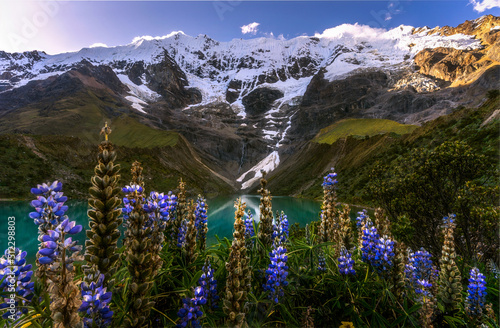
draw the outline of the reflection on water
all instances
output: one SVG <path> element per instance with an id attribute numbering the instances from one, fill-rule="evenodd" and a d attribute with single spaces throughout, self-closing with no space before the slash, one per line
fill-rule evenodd
<path id="1" fill-rule="evenodd" d="M 28 252 L 28 260 L 33 261 L 38 248 L 38 228 L 28 216 L 33 209 L 27 201 L 17 201 L 7 202 L 0 202 L 0 252 L 7 248 L 8 217 L 13 215 L 16 219 L 16 246 Z M 258 220 L 260 213 L 259 209 L 260 195 L 242 195 L 238 196 L 223 196 L 207 200 L 208 206 L 208 230 L 207 241 L 209 245 L 216 242 L 215 236 L 232 238 L 235 211 L 234 202 L 240 196 L 246 204 L 246 211 L 250 210 L 256 220 Z M 321 202 L 311 200 L 277 196 L 272 197 L 273 211 L 284 211 L 288 218 L 290 224 L 299 223 L 302 227 L 313 220 L 317 220 L 320 210 Z M 87 201 L 70 201 L 66 204 L 70 207 L 66 213 L 70 219 L 84 226 L 84 230 L 72 239 L 79 240 L 79 244 L 84 245 L 85 231 L 88 227 L 87 206 Z M 355 212 L 360 209 L 354 209 L 350 217 L 355 217 Z"/>
<path id="2" fill-rule="evenodd" d="M 235 208 L 234 203 L 237 197 L 241 197 L 242 201 L 246 203 L 246 213 L 249 209 L 253 215 L 254 219 L 258 220 L 260 213 L 259 207 L 260 199 L 260 195 L 244 195 L 240 196 L 227 196 L 211 199 L 207 201 L 209 207 L 208 214 L 208 225 L 209 231 L 207 240 L 209 244 L 216 242 L 215 234 L 222 238 L 226 237 L 231 238 L 233 230 Z M 297 223 L 303 226 L 311 221 L 316 220 L 322 203 L 316 201 L 286 197 L 274 196 L 272 199 L 273 211 L 284 211 L 288 219 L 290 224 Z"/>

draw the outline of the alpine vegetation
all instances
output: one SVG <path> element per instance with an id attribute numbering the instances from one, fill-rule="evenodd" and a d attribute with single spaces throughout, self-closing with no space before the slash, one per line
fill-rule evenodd
<path id="1" fill-rule="evenodd" d="M 498 327 L 499 302 L 497 285 L 499 273 L 497 259 L 484 252 L 469 258 L 459 251 L 467 227 L 468 217 L 451 214 L 443 219 L 441 240 L 427 242 L 412 225 L 412 216 L 395 217 L 381 209 L 351 211 L 352 206 L 337 202 L 336 193 L 344 192 L 344 177 L 331 172 L 319 177 L 315 187 L 323 199 L 320 213 L 316 213 L 305 229 L 294 223 L 296 212 L 277 208 L 273 216 L 271 191 L 263 173 L 260 189 L 260 218 L 254 221 L 256 207 L 248 209 L 240 197 L 236 200 L 232 238 L 208 237 L 208 200 L 183 179 L 162 174 L 176 190 L 166 192 L 146 191 L 150 167 L 133 160 L 120 162 L 121 166 L 130 166 L 131 179 L 128 185 L 120 185 L 118 160 L 122 149 L 111 144 L 111 127 L 103 127 L 104 141 L 100 144 L 88 199 L 89 228 L 84 236 L 82 227 L 67 215 L 71 212 L 59 181 L 38 185 L 30 191 L 36 198 L 29 203 L 35 209 L 26 216 L 36 224 L 32 228 L 38 231 L 39 249 L 31 254 L 10 245 L 0 259 L 0 327 L 75 328 L 120 327 L 362 327 Z M 85 256 L 80 255 L 80 242 L 85 242 Z M 433 247 L 435 241 L 440 247 L 436 252 Z M 480 245 L 480 249 L 489 249 L 489 245 Z M 497 210 L 491 207 L 488 217 Z"/>

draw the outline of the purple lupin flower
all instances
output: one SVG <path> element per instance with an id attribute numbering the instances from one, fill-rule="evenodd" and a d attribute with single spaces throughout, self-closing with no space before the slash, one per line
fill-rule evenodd
<path id="1" fill-rule="evenodd" d="M 339 259 L 338 258 L 339 265 L 338 263 L 339 272 L 344 275 L 355 275 L 356 273 L 353 267 L 355 262 L 354 261 L 350 252 L 345 249 L 347 248 L 343 247 L 342 247 Z"/>
<path id="2" fill-rule="evenodd" d="M 198 282 L 205 292 L 205 298 L 207 299 L 207 303 L 214 309 L 218 308 L 217 303 L 219 297 L 217 291 L 217 281 L 214 277 L 214 270 L 211 266 L 209 258 L 207 258 L 204 265 L 202 269 L 203 272 Z"/>
<path id="3" fill-rule="evenodd" d="M 194 289 L 194 297 L 190 299 L 185 297 L 182 301 L 183 304 L 182 307 L 177 314 L 181 320 L 177 327 L 182 328 L 187 327 L 190 323 L 192 328 L 201 328 L 201 325 L 199 321 L 200 317 L 203 316 L 203 312 L 201 310 L 201 305 L 206 304 L 205 292 L 203 287 L 199 286 Z"/>
<path id="4" fill-rule="evenodd" d="M 84 281 L 81 285 L 81 290 L 83 301 L 78 311 L 83 312 L 84 314 L 83 322 L 85 328 L 96 327 L 106 327 L 110 325 L 113 314 L 109 307 L 109 303 L 112 297 L 112 292 L 107 292 L 105 287 L 103 287 L 104 275 L 102 274 L 98 274 L 98 278 L 96 282 L 93 281 L 89 284 Z"/>
<path id="5" fill-rule="evenodd" d="M 0 298 L 0 314 L 5 309 L 6 313 L 2 313 L 2 318 L 6 319 L 13 316 L 16 320 L 23 314 L 28 312 L 27 306 L 33 297 L 34 284 L 31 280 L 33 273 L 31 264 L 26 264 L 26 253 L 17 248 L 7 248 L 0 260 L 0 281 L 3 281 L 0 285 L 0 291 L 4 292 L 6 297 L 4 298 Z M 15 294 L 16 298 L 14 299 L 8 296 L 12 294 Z M 12 292 L 12 288 L 15 288 L 15 293 Z M 22 302 L 18 300 L 22 298 Z"/>
<path id="6" fill-rule="evenodd" d="M 486 285 L 485 276 L 480 272 L 478 268 L 475 267 L 471 269 L 467 294 L 466 303 L 466 312 L 469 316 L 478 318 L 482 315 L 485 305 L 485 298 L 487 294 L 486 289 Z"/>

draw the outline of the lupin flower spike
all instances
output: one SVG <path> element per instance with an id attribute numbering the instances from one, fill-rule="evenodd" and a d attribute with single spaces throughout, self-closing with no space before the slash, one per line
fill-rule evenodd
<path id="1" fill-rule="evenodd" d="M 39 239 L 41 243 L 37 255 L 37 274 L 41 279 L 44 288 L 48 293 L 51 299 L 50 309 L 54 327 L 58 328 L 73 326 L 81 322 L 77 312 L 81 302 L 76 284 L 74 280 L 74 273 L 73 262 L 83 260 L 79 253 L 82 247 L 76 245 L 78 241 L 73 241 L 71 236 L 77 234 L 82 230 L 81 226 L 70 220 L 64 214 L 68 207 L 60 204 L 68 198 L 62 195 L 62 184 L 56 181 L 50 185 L 46 184 L 39 185 L 31 190 L 34 194 L 41 195 L 32 204 L 40 215 L 37 219 L 46 218 L 39 222 Z M 38 211 L 40 205 L 47 211 Z M 54 208 L 59 208 L 59 212 L 54 212 Z"/>
<path id="2" fill-rule="evenodd" d="M 416 289 L 419 280 L 424 280 L 430 282 L 432 277 L 433 263 L 431 259 L 431 254 L 424 249 L 422 247 L 420 250 L 414 253 L 409 250 L 408 255 L 408 262 L 405 267 L 405 274 L 407 279 L 411 285 L 412 288 Z"/>
<path id="3" fill-rule="evenodd" d="M 277 237 L 279 239 L 281 243 L 285 244 L 288 240 L 289 232 L 289 225 L 287 217 L 284 213 L 282 210 L 281 214 L 276 213 L 276 225 L 273 225 L 273 234 L 272 236 L 274 241 Z"/>
<path id="4" fill-rule="evenodd" d="M 181 178 L 179 182 L 179 186 L 178 187 L 179 191 L 177 197 L 176 214 L 173 222 L 172 223 L 172 234 L 176 236 L 180 236 L 181 232 L 180 230 L 182 225 L 185 224 L 184 221 L 187 220 L 188 210 L 188 206 L 186 200 L 186 190 L 185 188 L 186 184 Z"/>
<path id="5" fill-rule="evenodd" d="M 283 227 L 282 220 L 284 215 L 283 212 L 278 221 L 278 232 L 274 240 L 272 251 L 269 253 L 271 262 L 266 271 L 266 284 L 263 286 L 264 290 L 270 292 L 269 296 L 275 303 L 279 302 L 280 297 L 284 296 L 284 287 L 288 286 L 288 281 L 286 279 L 288 275 L 287 256 L 287 250 L 285 247 L 286 238 L 282 239 L 284 237 L 284 233 L 280 231 Z"/>
<path id="6" fill-rule="evenodd" d="M 199 195 L 196 204 L 195 215 L 196 219 L 195 222 L 197 233 L 197 239 L 200 246 L 200 250 L 205 250 L 206 246 L 206 236 L 208 231 L 207 218 L 207 211 L 208 207 L 204 198 Z"/>
<path id="7" fill-rule="evenodd" d="M 35 208 L 35 212 L 31 212 L 29 215 L 43 232 L 56 226 L 60 223 L 64 215 L 68 208 L 69 207 L 63 204 L 67 201 L 67 197 L 61 192 L 62 188 L 62 182 L 55 181 L 52 183 L 46 183 L 40 184 L 35 188 L 31 188 L 31 193 L 38 197 L 29 204 Z"/>
<path id="8" fill-rule="evenodd" d="M 319 247 L 318 256 L 318 266 L 317 268 L 318 272 L 322 273 L 326 271 L 326 261 L 324 251 L 320 248 Z"/>
<path id="9" fill-rule="evenodd" d="M 351 230 L 350 208 L 348 204 L 344 204 L 341 211 L 339 213 L 339 228 L 334 232 L 336 245 L 335 244 L 336 253 L 340 254 L 342 247 L 349 249 L 353 246 L 354 241 Z"/>
<path id="10" fill-rule="evenodd" d="M 365 224 L 365 228 L 363 229 L 362 244 L 362 260 L 367 263 L 368 263 L 380 274 L 384 276 L 389 272 L 393 265 L 393 260 L 395 255 L 394 250 L 394 241 L 387 236 L 380 237 L 376 229 L 370 219 L 368 218 Z"/>
<path id="11" fill-rule="evenodd" d="M 211 266 L 209 258 L 207 257 L 204 265 L 202 269 L 203 272 L 198 282 L 200 286 L 204 289 L 205 293 L 205 297 L 207 300 L 207 304 L 213 309 L 217 309 L 218 307 L 217 303 L 219 298 L 217 291 L 217 281 L 214 276 L 214 270 Z"/>
<path id="12" fill-rule="evenodd" d="M 42 242 L 42 236 L 46 235 L 49 230 L 53 230 L 64 220 L 66 211 L 69 207 L 64 204 L 67 200 L 67 197 L 63 195 L 61 182 L 55 181 L 53 182 L 40 184 L 35 188 L 31 188 L 31 193 L 36 195 L 36 199 L 31 202 L 30 205 L 35 208 L 35 212 L 31 212 L 29 215 L 38 227 L 38 238 L 39 242 Z M 44 290 L 48 290 L 46 273 L 47 267 L 40 263 L 38 259 L 41 256 L 37 254 L 37 263 L 38 269 L 35 273 L 42 283 Z"/>
<path id="13" fill-rule="evenodd" d="M 248 236 L 250 238 L 254 236 L 255 235 L 254 228 L 254 222 L 253 215 L 250 210 L 247 213 L 247 217 L 245 218 L 246 236 Z"/>

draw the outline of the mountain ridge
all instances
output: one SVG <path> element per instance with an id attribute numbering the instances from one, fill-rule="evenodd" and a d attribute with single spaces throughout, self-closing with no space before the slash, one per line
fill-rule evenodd
<path id="1" fill-rule="evenodd" d="M 85 48 L 77 52 L 51 55 L 36 51 L 10 54 L 0 51 L 0 125 L 5 133 L 54 133 L 40 125 L 44 122 L 61 122 L 58 116 L 68 115 L 69 120 L 83 120 L 81 135 L 88 136 L 95 123 L 127 116 L 154 129 L 176 131 L 195 147 L 206 163 L 227 179 L 248 189 L 258 181 L 261 169 L 272 171 L 325 127 L 343 118 L 374 118 L 391 119 L 401 123 L 420 124 L 450 112 L 453 107 L 480 105 L 487 90 L 499 87 L 494 78 L 498 70 L 498 41 L 500 34 L 500 18 L 489 15 L 454 27 L 433 28 L 417 28 L 402 25 L 387 31 L 356 24 L 344 24 L 312 36 L 303 36 L 288 40 L 265 38 L 219 42 L 204 35 L 192 37 L 178 31 L 161 38 L 141 37 L 124 46 Z M 88 117 L 89 107 L 97 118 Z M 81 106 L 82 102 L 91 103 L 91 107 Z"/>

